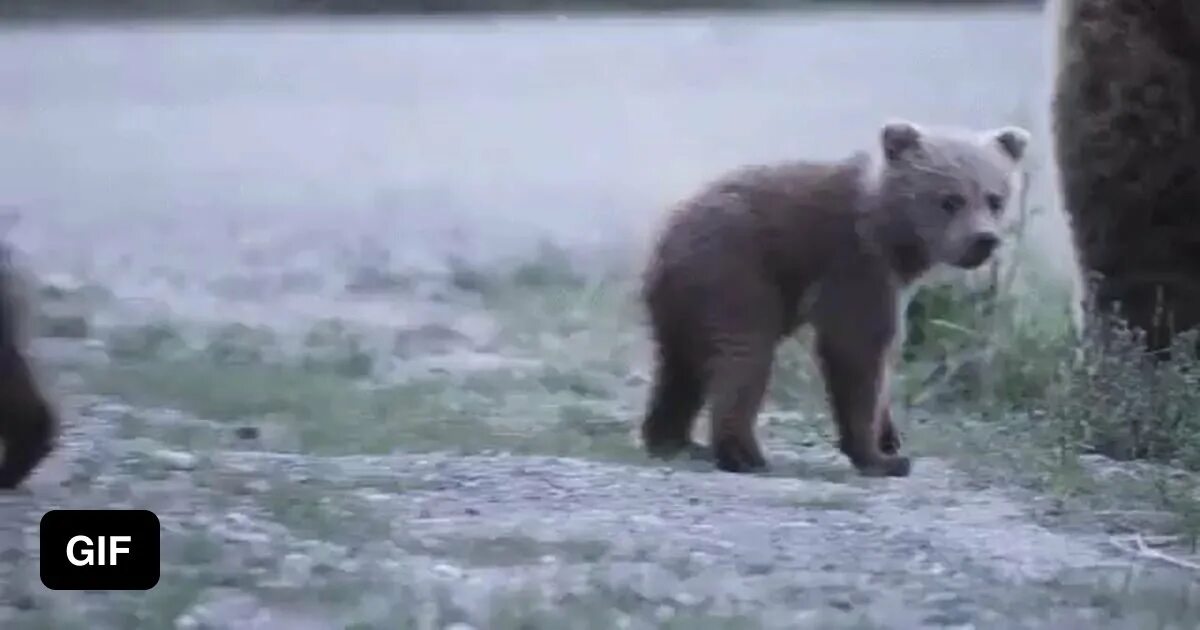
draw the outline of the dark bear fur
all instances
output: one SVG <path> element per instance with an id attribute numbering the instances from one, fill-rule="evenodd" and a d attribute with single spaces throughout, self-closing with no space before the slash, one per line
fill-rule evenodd
<path id="1" fill-rule="evenodd" d="M 59 422 L 55 412 L 45 397 L 29 364 L 22 338 L 22 317 L 16 285 L 17 281 L 5 250 L 0 243 L 0 342 L 0 442 L 4 446 L 0 461 L 0 489 L 14 489 L 23 483 L 54 448 Z"/>
<path id="2" fill-rule="evenodd" d="M 1064 209 L 1069 219 L 1080 266 L 1089 286 L 1085 301 L 1100 310 L 1102 321 L 1115 311 L 1130 324 L 1146 333 L 1148 349 L 1156 351 L 1168 348 L 1172 334 L 1200 325 L 1200 3 L 1195 0 L 1049 0 L 1046 10 L 1055 30 L 1054 78 L 1051 111 L 1055 158 Z"/>

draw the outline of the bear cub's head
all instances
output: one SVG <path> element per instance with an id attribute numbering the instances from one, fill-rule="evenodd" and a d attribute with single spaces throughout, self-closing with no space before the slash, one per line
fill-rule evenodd
<path id="1" fill-rule="evenodd" d="M 943 263 L 966 269 L 976 268 L 986 262 L 1001 242 L 1000 220 L 1013 192 L 1013 180 L 1030 140 L 1030 133 L 1020 127 L 1003 127 L 982 132 L 954 129 L 934 131 L 902 119 L 885 123 L 881 133 L 882 155 L 877 185 L 881 210 L 902 224 L 905 232 L 915 237 L 930 264 Z"/>

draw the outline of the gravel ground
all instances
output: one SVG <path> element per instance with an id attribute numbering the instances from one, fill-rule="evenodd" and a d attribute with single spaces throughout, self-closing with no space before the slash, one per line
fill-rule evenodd
<path id="1" fill-rule="evenodd" d="M 176 411 L 138 409 L 88 394 L 63 396 L 68 428 L 62 447 L 23 490 L 0 498 L 1 616 L 4 627 L 354 628 L 945 627 L 1116 628 L 1189 627 L 1197 616 L 1192 578 L 1118 556 L 1102 531 L 1051 529 L 1037 522 L 1023 490 L 977 484 L 944 460 L 922 456 L 909 479 L 859 479 L 832 450 L 822 445 L 796 450 L 772 443 L 773 472 L 741 477 L 681 465 L 627 464 L 560 457 L 438 453 L 327 457 L 243 449 L 184 451 L 145 437 L 123 437 L 122 424 L 205 424 Z M 49 508 L 136 507 L 155 510 L 163 525 L 164 568 L 159 585 L 147 593 L 49 592 L 37 580 L 37 520 Z"/>

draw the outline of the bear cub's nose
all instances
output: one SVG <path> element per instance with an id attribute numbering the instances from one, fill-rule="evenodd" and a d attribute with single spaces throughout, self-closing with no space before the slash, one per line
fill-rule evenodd
<path id="1" fill-rule="evenodd" d="M 988 233 L 983 233 L 974 237 L 970 244 L 962 262 L 968 267 L 975 267 L 987 260 L 998 246 L 1000 242 L 999 237 L 994 234 Z"/>
<path id="2" fill-rule="evenodd" d="M 971 246 L 973 253 L 978 255 L 983 258 L 989 257 L 999 244 L 999 239 L 996 235 L 989 233 L 979 235 L 975 238 Z"/>

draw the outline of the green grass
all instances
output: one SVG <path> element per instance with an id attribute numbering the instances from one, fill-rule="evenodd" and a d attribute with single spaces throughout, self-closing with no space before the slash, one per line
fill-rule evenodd
<path id="1" fill-rule="evenodd" d="M 383 353 L 349 322 L 330 320 L 315 324 L 293 351 L 272 332 L 236 324 L 207 331 L 199 349 L 171 321 L 109 331 L 112 364 L 84 370 L 94 390 L 134 402 L 175 407 L 205 419 L 233 424 L 278 423 L 293 435 L 300 451 L 322 454 L 451 451 L 469 453 L 496 450 L 646 463 L 633 438 L 649 384 L 644 380 L 648 346 L 631 269 L 623 268 L 585 274 L 566 252 L 546 244 L 531 258 L 507 267 L 483 270 L 458 264 L 450 280 L 456 291 L 471 296 L 500 326 L 489 346 L 501 360 L 497 367 L 464 372 L 432 372 L 398 382 L 381 375 Z M 1178 516 L 1177 531 L 1200 533 L 1200 510 L 1190 480 L 1164 473 L 1144 474 L 1132 489 L 1095 482 L 1085 456 L 1144 461 L 1200 472 L 1200 364 L 1188 353 L 1159 364 L 1142 354 L 1136 334 L 1117 327 L 1102 344 L 1097 321 L 1089 321 L 1081 337 L 1070 316 L 1070 292 L 1031 269 L 1024 231 L 1036 209 L 1022 211 L 1014 226 L 1012 264 L 977 273 L 973 284 L 953 278 L 917 290 L 906 314 L 907 336 L 894 385 L 897 411 L 908 417 L 909 451 L 951 457 L 982 479 L 1012 480 L 1067 500 L 1086 498 L 1089 504 L 1166 510 Z M 766 411 L 787 410 L 792 418 L 764 427 L 764 434 L 801 446 L 833 442 L 824 390 L 810 356 L 807 332 L 779 348 Z M 163 429 L 132 421 L 125 432 L 156 431 L 168 442 L 196 449 L 219 442 L 197 429 Z"/>
<path id="2" fill-rule="evenodd" d="M 1171 361 L 1154 361 L 1144 350 L 1139 336 L 1115 319 L 1102 320 L 1088 313 L 1080 332 L 1069 315 L 1072 296 L 1064 286 L 1052 284 L 1026 265 L 1023 233 L 1014 234 L 1018 254 L 1010 268 L 995 270 L 981 291 L 951 283 L 926 288 L 917 293 L 907 314 L 908 337 L 898 396 L 915 417 L 935 416 L 912 426 L 918 448 L 946 455 L 984 479 L 1013 481 L 1096 511 L 1165 510 L 1176 516 L 1173 530 L 1194 539 L 1200 529 L 1200 508 L 1192 476 L 1172 474 L 1171 470 L 1200 472 L 1200 361 L 1193 352 L 1195 332 L 1178 336 Z M 1124 462 L 1137 460 L 1158 465 L 1113 478 L 1096 479 L 1094 465 L 1096 456 Z"/>
<path id="3" fill-rule="evenodd" d="M 634 315 L 623 285 L 604 280 L 586 281 L 562 270 L 563 265 L 550 253 L 541 253 L 554 272 L 531 272 L 532 262 L 478 282 L 490 287 L 483 296 L 487 309 L 501 320 L 496 364 L 463 371 L 430 370 L 401 381 L 376 375 L 377 353 L 351 323 L 331 320 L 317 323 L 300 341 L 298 353 L 270 332 L 239 325 L 225 326 L 197 335 L 172 322 L 117 328 L 106 335 L 113 361 L 106 365 L 81 368 L 92 390 L 140 405 L 170 406 L 204 419 L 237 426 L 268 422 L 283 425 L 304 453 L 327 454 L 450 451 L 470 453 L 492 450 L 557 455 L 590 456 L 628 461 L 642 458 L 631 437 L 630 423 L 640 410 L 636 392 L 628 383 L 640 330 L 628 322 Z M 135 418 L 123 423 L 123 434 L 146 434 L 183 448 L 212 446 L 218 441 L 199 427 L 159 426 Z M 200 345 L 185 339 L 204 338 Z"/>
<path id="4" fill-rule="evenodd" d="M 614 457 L 632 454 L 627 428 L 600 386 L 591 385 L 588 376 L 550 367 L 526 374 L 502 370 L 459 376 L 434 376 L 411 382 L 369 388 L 341 374 L 308 371 L 296 366 L 262 365 L 216 366 L 200 357 L 169 361 L 141 360 L 108 367 L 89 375 L 95 390 L 140 404 L 171 405 L 207 419 L 254 424 L 264 417 L 281 418 L 296 435 L 303 451 L 320 454 L 380 454 L 398 450 L 414 452 L 449 449 L 465 453 L 502 449 L 523 452 L 569 455 L 604 453 Z M 163 438 L 195 444 L 201 441 L 180 430 Z"/>

